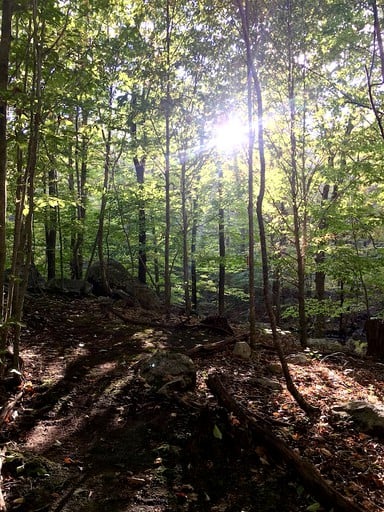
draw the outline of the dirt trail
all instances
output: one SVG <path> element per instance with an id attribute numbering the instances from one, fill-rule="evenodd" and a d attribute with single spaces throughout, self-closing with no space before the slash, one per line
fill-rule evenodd
<path id="1" fill-rule="evenodd" d="M 161 396 L 153 392 L 135 373 L 137 359 L 157 348 L 185 351 L 199 343 L 213 342 L 223 338 L 221 334 L 199 329 L 153 327 L 125 324 L 118 318 L 106 317 L 96 300 L 70 300 L 40 298 L 29 305 L 26 316 L 27 326 L 23 335 L 23 354 L 26 377 L 23 400 L 17 407 L 17 416 L 2 428 L 2 440 L 7 443 L 8 452 L 14 454 L 14 462 L 8 460 L 3 469 L 3 486 L 9 511 L 34 512 L 40 511 L 59 512 L 158 512 L 175 511 L 250 512 L 295 511 L 306 510 L 313 502 L 288 469 L 271 462 L 263 451 L 263 447 L 248 449 L 248 440 L 235 438 L 229 419 L 207 390 L 204 379 L 211 367 L 233 377 L 235 387 L 246 402 L 253 403 L 271 415 L 282 393 L 255 387 L 254 377 L 261 372 L 260 360 L 241 362 L 231 359 L 229 351 L 194 360 L 199 371 L 196 391 L 172 397 Z M 298 428 L 305 425 L 305 420 L 288 400 L 286 411 L 279 407 L 282 416 L 295 415 Z M 136 311 L 139 318 L 143 311 Z"/>

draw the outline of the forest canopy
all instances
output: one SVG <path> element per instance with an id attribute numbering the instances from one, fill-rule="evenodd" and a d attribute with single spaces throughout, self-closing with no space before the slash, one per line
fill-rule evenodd
<path id="1" fill-rule="evenodd" d="M 384 282 L 383 119 L 384 49 L 382 39 L 383 7 L 374 0 L 360 1 L 253 0 L 215 1 L 195 0 L 2 0 L 0 54 L 0 273 L 2 348 L 8 346 L 10 331 L 17 340 L 30 268 L 46 279 L 87 279 L 90 264 L 116 259 L 140 282 L 157 291 L 168 311 L 172 303 L 183 307 L 188 314 L 208 305 L 223 314 L 240 301 L 249 303 L 251 322 L 265 315 L 264 298 L 268 290 L 277 322 L 293 318 L 298 324 L 303 345 L 310 330 L 322 336 L 326 320 L 348 314 L 382 315 Z M 105 293 L 111 293 L 105 268 L 102 264 Z"/>

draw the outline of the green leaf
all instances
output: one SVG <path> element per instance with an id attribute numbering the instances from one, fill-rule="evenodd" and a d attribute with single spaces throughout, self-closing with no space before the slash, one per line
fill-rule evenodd
<path id="1" fill-rule="evenodd" d="M 213 436 L 217 439 L 222 440 L 223 437 L 221 432 L 217 425 L 215 423 L 215 425 L 213 429 Z"/>
<path id="2" fill-rule="evenodd" d="M 306 510 L 309 512 L 316 512 L 320 510 L 321 508 L 321 507 L 320 503 L 316 502 L 309 506 L 308 506 Z"/>

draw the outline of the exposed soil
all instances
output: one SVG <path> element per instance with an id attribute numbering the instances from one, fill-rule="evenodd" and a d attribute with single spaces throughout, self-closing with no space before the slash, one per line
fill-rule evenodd
<path id="1" fill-rule="evenodd" d="M 334 487 L 369 511 L 384 510 L 384 450 L 382 440 L 360 432 L 348 421 L 334 416 L 330 408 L 338 401 L 360 398 L 374 402 L 384 401 L 384 366 L 380 363 L 341 353 L 322 358 L 322 354 L 314 353 L 308 366 L 290 364 L 294 380 L 306 398 L 322 410 L 321 418 L 311 422 L 288 394 L 269 335 L 260 331 L 260 348 L 249 362 L 233 358 L 231 345 L 220 351 L 193 356 L 198 375 L 197 387 L 193 392 L 159 394 L 153 391 L 139 375 L 137 361 L 158 348 L 186 352 L 197 345 L 222 340 L 224 335 L 205 326 L 187 325 L 177 315 L 166 321 L 160 314 L 114 306 L 127 321 L 107 312 L 97 299 L 76 299 L 41 297 L 28 300 L 22 344 L 25 380 L 19 389 L 3 390 L 3 404 L 16 397 L 16 402 L 0 426 L 2 443 L 7 450 L 2 469 L 2 486 L 8 511 L 93 512 L 160 512 L 173 511 L 252 512 L 323 510 L 307 491 L 290 468 L 275 460 L 220 406 L 206 385 L 205 378 L 213 368 L 221 373 L 230 391 L 247 409 L 282 423 L 273 429 L 306 459 L 313 463 Z M 299 346 L 290 334 L 281 336 L 287 352 L 299 351 Z M 262 384 L 261 377 L 281 383 L 281 389 L 272 389 Z M 243 331 L 241 325 L 232 325 L 236 336 Z"/>

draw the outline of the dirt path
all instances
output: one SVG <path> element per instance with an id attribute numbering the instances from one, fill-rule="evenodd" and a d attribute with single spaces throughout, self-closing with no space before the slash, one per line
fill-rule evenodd
<path id="1" fill-rule="evenodd" d="M 29 304 L 23 342 L 26 380 L 23 399 L 11 421 L 2 427 L 2 442 L 7 442 L 8 458 L 3 469 L 3 486 L 9 511 L 92 512 L 163 512 L 167 511 L 260 512 L 307 510 L 314 502 L 287 468 L 272 463 L 262 446 L 250 449 L 248 439 L 239 440 L 231 429 L 231 421 L 206 389 L 205 376 L 212 367 L 231 377 L 234 390 L 245 403 L 267 415 L 280 418 L 290 426 L 285 434 L 297 448 L 316 460 L 322 470 L 327 471 L 326 459 L 332 450 L 323 438 L 331 433 L 324 417 L 322 426 L 310 424 L 284 391 L 267 389 L 256 385 L 255 377 L 269 371 L 267 366 L 276 364 L 273 353 L 267 350 L 250 362 L 239 362 L 230 357 L 230 350 L 194 360 L 199 371 L 196 391 L 169 398 L 155 394 L 135 372 L 137 359 L 157 348 L 184 351 L 198 344 L 220 340 L 222 336 L 206 330 L 140 326 L 121 323 L 120 318 L 107 317 L 96 300 L 63 300 L 42 298 Z M 370 496 L 380 507 L 384 502 L 380 480 L 383 447 L 377 440 L 361 440 L 351 430 L 345 431 L 336 439 L 337 432 L 332 429 L 332 442 L 343 449 L 350 445 L 351 457 L 364 446 L 364 464 L 368 461 L 373 475 L 372 450 L 375 441 L 376 475 L 369 486 Z M 326 381 L 325 372 L 335 372 L 334 384 L 340 368 L 319 367 L 315 361 L 309 377 L 308 370 L 298 369 L 295 378 L 312 387 L 311 399 L 325 400 L 319 383 Z M 361 471 L 353 473 L 354 493 L 365 492 Z M 335 484 L 353 489 L 347 479 L 352 475 L 340 473 Z M 374 377 L 366 368 L 360 367 L 360 379 Z M 350 469 L 340 464 L 339 473 Z M 346 432 L 349 440 L 340 446 Z M 331 478 L 336 476 L 328 466 Z"/>

